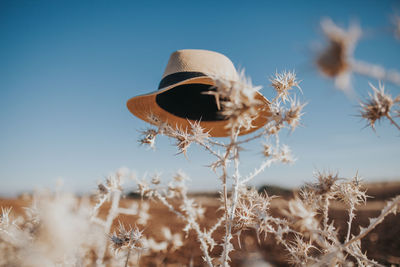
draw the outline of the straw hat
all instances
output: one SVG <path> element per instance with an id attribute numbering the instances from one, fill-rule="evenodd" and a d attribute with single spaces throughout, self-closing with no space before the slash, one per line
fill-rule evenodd
<path id="1" fill-rule="evenodd" d="M 151 93 L 137 96 L 128 100 L 127 106 L 131 113 L 143 120 L 150 123 L 149 117 L 151 114 L 166 122 L 172 126 L 177 126 L 183 129 L 190 129 L 190 122 L 200 121 L 200 125 L 208 131 L 211 136 L 218 137 L 229 136 L 229 130 L 225 127 L 228 123 L 228 118 L 222 116 L 218 109 L 215 96 L 204 94 L 205 91 L 210 91 L 215 84 L 211 77 L 217 76 L 227 80 L 237 81 L 239 76 L 232 62 L 225 56 L 216 52 L 205 50 L 186 49 L 184 50 L 179 50 L 171 54 L 170 58 L 157 90 Z M 240 132 L 240 136 L 254 131 L 265 125 L 271 112 L 265 107 L 259 111 L 259 116 L 251 123 L 255 126 L 249 130 Z M 258 92 L 256 98 L 264 103 L 270 103 L 267 99 Z"/>

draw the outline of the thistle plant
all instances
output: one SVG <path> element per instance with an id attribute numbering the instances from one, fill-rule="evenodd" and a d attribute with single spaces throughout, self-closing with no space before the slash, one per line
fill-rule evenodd
<path id="1" fill-rule="evenodd" d="M 375 130 L 375 122 L 376 122 L 384 118 L 388 119 L 392 125 L 394 125 L 400 131 L 400 126 L 394 119 L 394 117 L 399 117 L 400 113 L 400 95 L 393 99 L 392 96 L 387 93 L 385 93 L 383 84 L 379 83 L 379 89 L 378 89 L 370 83 L 369 84 L 373 91 L 373 94 L 369 93 L 369 99 L 365 100 L 366 101 L 360 103 L 361 108 L 360 113 L 361 113 L 361 117 L 367 120 L 368 124 L 371 128 Z"/>
<path id="2" fill-rule="evenodd" d="M 117 253 L 122 250 L 128 250 L 127 255 L 125 263 L 125 267 L 129 266 L 128 265 L 130 254 L 132 250 L 135 250 L 139 252 L 142 248 L 141 246 L 142 232 L 137 228 L 131 228 L 128 230 L 126 230 L 124 225 L 120 222 L 119 223 L 118 231 L 113 233 L 110 237 L 112 250 L 116 252 Z"/>
<path id="3" fill-rule="evenodd" d="M 224 212 L 223 216 L 217 220 L 216 226 L 209 229 L 201 230 L 198 222 L 199 206 L 186 196 L 186 187 L 179 182 L 168 186 L 167 193 L 163 195 L 153 182 L 153 187 L 143 181 L 139 183 L 139 190 L 143 196 L 157 199 L 188 224 L 184 230 L 194 230 L 197 235 L 204 258 L 208 266 L 229 266 L 230 254 L 234 249 L 232 242 L 235 226 L 235 219 L 237 212 L 237 208 L 245 188 L 249 182 L 266 168 L 277 162 L 290 163 L 294 161 L 288 146 L 279 144 L 279 134 L 284 127 L 293 131 L 299 124 L 304 105 L 291 96 L 291 92 L 294 87 L 301 88 L 294 72 L 287 72 L 277 73 L 275 77 L 271 78 L 271 83 L 277 94 L 273 101 L 262 103 L 257 96 L 260 86 L 253 86 L 250 79 L 246 77 L 242 70 L 237 81 L 226 80 L 219 77 L 213 77 L 215 84 L 215 92 L 211 92 L 216 98 L 221 114 L 230 119 L 227 125 L 229 132 L 229 141 L 225 143 L 212 139 L 206 130 L 202 128 L 200 122 L 190 122 L 190 129 L 182 129 L 171 126 L 150 114 L 149 119 L 156 129 L 150 128 L 143 132 L 144 136 L 138 142 L 153 146 L 156 135 L 164 135 L 176 140 L 177 151 L 186 155 L 187 150 L 191 144 L 196 144 L 202 147 L 214 157 L 215 161 L 211 162 L 209 166 L 217 174 L 222 185 L 221 200 Z M 241 175 L 239 168 L 239 155 L 243 145 L 258 139 L 265 139 L 262 153 L 266 159 L 252 172 L 247 175 Z M 270 109 L 271 116 L 265 126 L 250 137 L 239 137 L 241 131 L 251 129 L 253 120 L 257 117 L 259 109 Z M 223 225 L 225 234 L 222 240 L 214 240 L 212 234 L 219 225 Z M 217 245 L 222 247 L 222 254 L 217 258 L 211 258 L 210 251 Z M 170 203 L 174 198 L 178 198 L 182 204 L 178 208 Z M 231 193 L 228 198 L 228 182 L 232 182 Z"/>

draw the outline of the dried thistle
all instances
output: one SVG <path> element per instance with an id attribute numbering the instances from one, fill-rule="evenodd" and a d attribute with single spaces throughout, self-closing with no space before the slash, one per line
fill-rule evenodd
<path id="1" fill-rule="evenodd" d="M 138 140 L 141 145 L 149 145 L 150 148 L 154 149 L 155 147 L 155 139 L 158 134 L 159 133 L 155 130 L 153 129 L 149 129 L 145 131 L 143 131 L 141 132 L 143 136 L 142 138 Z"/>
<path id="2" fill-rule="evenodd" d="M 328 172 L 328 173 L 321 172 L 317 172 L 314 174 L 318 180 L 316 183 L 309 183 L 305 185 L 311 190 L 315 191 L 315 193 L 319 195 L 323 195 L 334 191 L 334 187 L 336 183 L 339 180 L 337 172 L 336 174 Z"/>
<path id="3" fill-rule="evenodd" d="M 176 140 L 176 142 L 175 144 L 179 151 L 178 154 L 179 154 L 183 153 L 186 157 L 187 155 L 187 150 L 193 141 L 190 134 L 187 130 L 179 130 L 177 129 L 173 134 L 175 135 L 173 136 Z"/>
<path id="4" fill-rule="evenodd" d="M 284 121 L 288 124 L 291 129 L 292 133 L 296 128 L 300 123 L 301 116 L 305 113 L 302 113 L 303 108 L 306 106 L 306 103 L 301 103 L 293 99 L 291 102 L 290 108 L 285 112 Z"/>
<path id="5" fill-rule="evenodd" d="M 251 79 L 245 76 L 244 69 L 239 74 L 239 78 L 235 81 L 229 80 L 219 77 L 212 77 L 215 84 L 216 92 L 213 93 L 218 100 L 217 103 L 221 109 L 220 114 L 230 119 L 227 128 L 236 130 L 242 128 L 248 130 L 253 127 L 252 122 L 255 118 L 260 107 L 264 104 L 256 99 L 256 94 L 261 88 L 261 86 L 253 86 Z"/>
<path id="6" fill-rule="evenodd" d="M 335 83 L 338 88 L 345 90 L 350 88 L 350 76 L 352 61 L 352 56 L 355 46 L 361 35 L 361 31 L 360 27 L 354 24 L 350 26 L 350 27 L 347 31 L 337 26 L 330 19 L 326 19 L 321 22 L 322 29 L 328 41 L 328 44 L 322 52 L 317 56 L 316 63 L 319 70 L 325 75 L 331 78 L 335 78 Z"/>
<path id="7" fill-rule="evenodd" d="M 400 96 L 393 99 L 391 95 L 385 93 L 385 89 L 383 85 L 379 82 L 379 89 L 378 89 L 370 83 L 369 84 L 373 91 L 374 94 L 368 93 L 370 99 L 365 100 L 365 101 L 360 103 L 361 108 L 360 113 L 361 113 L 361 117 L 367 120 L 369 126 L 375 131 L 375 122 L 380 120 L 385 117 L 389 119 L 390 122 L 394 125 L 400 130 L 400 126 L 394 121 L 390 113 L 394 105 L 398 105 L 400 102 Z M 396 109 L 395 113 L 399 112 Z"/>
<path id="8" fill-rule="evenodd" d="M 297 87 L 301 92 L 301 89 L 299 85 L 300 81 L 297 80 L 296 75 L 294 71 L 284 71 L 281 73 L 275 73 L 275 77 L 270 78 L 271 84 L 271 86 L 275 89 L 277 93 L 279 98 L 285 103 L 290 97 L 290 90 L 294 88 L 292 87 Z"/>
<path id="9" fill-rule="evenodd" d="M 206 144 L 210 137 L 209 131 L 205 131 L 205 129 L 200 125 L 200 121 L 197 121 L 193 122 L 189 121 L 190 126 L 191 130 L 192 137 L 194 141 L 200 144 Z"/>
<path id="10" fill-rule="evenodd" d="M 380 120 L 385 117 L 389 119 L 393 125 L 394 125 L 400 130 L 399 125 L 393 120 L 391 115 L 392 107 L 396 104 L 400 103 L 400 97 L 396 97 L 394 100 L 389 94 L 385 93 L 383 84 L 379 83 L 379 89 L 378 89 L 370 83 L 369 84 L 373 91 L 373 94 L 369 93 L 369 99 L 365 100 L 366 101 L 360 103 L 361 108 L 360 113 L 361 113 L 361 117 L 367 120 L 369 126 L 375 131 L 375 122 Z"/>
<path id="11" fill-rule="evenodd" d="M 366 203 L 366 199 L 367 197 L 365 189 L 363 189 L 362 184 L 357 174 L 353 179 L 353 180 L 340 183 L 336 185 L 335 196 L 338 200 L 343 201 L 346 205 L 354 207 L 363 204 L 361 203 Z"/>
<path id="12" fill-rule="evenodd" d="M 117 232 L 113 231 L 115 232 L 109 237 L 111 242 L 111 248 L 117 253 L 122 250 L 126 249 L 131 250 L 138 250 L 142 249 L 141 245 L 141 241 L 143 229 L 141 232 L 137 227 L 133 228 L 131 227 L 127 231 L 124 226 L 120 221 L 119 224 Z"/>
<path id="13" fill-rule="evenodd" d="M 291 152 L 291 149 L 286 145 L 282 145 L 282 146 L 278 152 L 274 154 L 274 158 L 275 158 L 279 161 L 283 163 L 287 163 L 288 164 L 292 163 L 296 160 L 293 156 Z"/>

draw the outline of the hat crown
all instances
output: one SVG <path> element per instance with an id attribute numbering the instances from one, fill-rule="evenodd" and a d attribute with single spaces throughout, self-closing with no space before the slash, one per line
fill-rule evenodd
<path id="1" fill-rule="evenodd" d="M 183 72 L 200 72 L 210 76 L 215 76 L 230 80 L 237 80 L 238 76 L 237 72 L 233 64 L 229 58 L 222 54 L 217 52 L 207 50 L 193 49 L 186 49 L 173 52 L 170 57 L 162 78 L 174 73 Z"/>

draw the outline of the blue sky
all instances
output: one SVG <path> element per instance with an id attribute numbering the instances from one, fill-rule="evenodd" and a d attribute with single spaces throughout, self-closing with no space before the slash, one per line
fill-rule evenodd
<path id="1" fill-rule="evenodd" d="M 227 55 L 238 68 L 244 68 L 255 84 L 264 86 L 262 93 L 269 97 L 273 94 L 268 79 L 276 70 L 296 70 L 303 90 L 302 100 L 307 102 L 302 126 L 292 134 L 283 134 L 283 141 L 290 146 L 298 160 L 293 166 L 275 166 L 263 173 L 254 182 L 255 186 L 265 183 L 287 186 L 298 186 L 313 179 L 311 174 L 316 170 L 337 170 L 342 177 L 350 177 L 358 171 L 362 178 L 373 181 L 399 179 L 400 140 L 398 132 L 386 122 L 378 124 L 376 134 L 357 116 L 357 100 L 348 98 L 334 88 L 332 81 L 320 76 L 312 64 L 314 44 L 324 41 L 318 24 L 323 17 L 331 17 L 338 25 L 347 27 L 350 21 L 358 21 L 366 33 L 355 50 L 355 58 L 400 70 L 400 42 L 389 35 L 390 17 L 400 11 L 399 1 L 256 1 L 249 3 L 241 1 L 31 1 L 0 1 L 0 195 L 9 195 L 42 187 L 54 187 L 56 179 L 60 177 L 64 180 L 66 189 L 82 192 L 90 191 L 96 186 L 96 182 L 120 167 L 128 167 L 139 176 L 161 171 L 165 180 L 180 168 L 191 177 L 190 188 L 196 190 L 216 190 L 219 185 L 215 175 L 204 166 L 211 162 L 208 154 L 195 147 L 188 152 L 189 161 L 182 155 L 175 156 L 176 151 L 167 138 L 160 138 L 155 152 L 138 145 L 139 131 L 146 128 L 146 124 L 129 113 L 125 104 L 129 98 L 156 90 L 170 54 L 177 49 L 194 48 L 213 50 Z M 262 160 L 258 143 L 249 146 L 242 159 L 243 173 L 250 170 Z M 369 91 L 368 80 L 376 84 L 376 80 L 355 76 L 353 85 L 361 98 Z M 394 94 L 400 92 L 398 87 L 386 83 L 386 88 Z"/>

